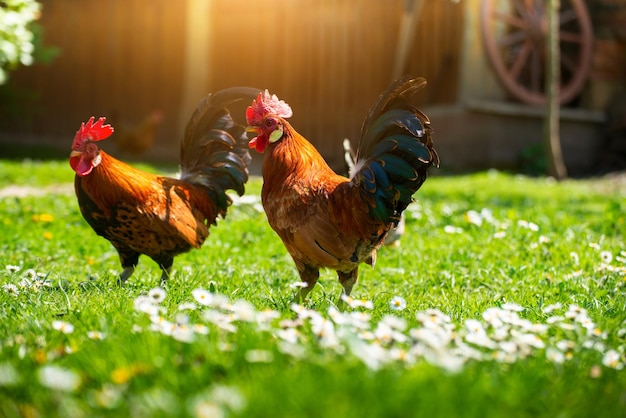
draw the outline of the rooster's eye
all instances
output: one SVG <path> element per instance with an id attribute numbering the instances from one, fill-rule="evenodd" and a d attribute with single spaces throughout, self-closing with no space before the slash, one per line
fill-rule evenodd
<path id="1" fill-rule="evenodd" d="M 267 127 L 271 127 L 271 126 L 275 125 L 275 120 L 273 118 L 269 118 L 267 119 L 266 119 L 265 123 Z"/>
<path id="2" fill-rule="evenodd" d="M 98 149 L 98 146 L 94 143 L 92 142 L 88 142 L 85 147 L 87 153 L 91 153 L 93 154 L 97 153 Z"/>

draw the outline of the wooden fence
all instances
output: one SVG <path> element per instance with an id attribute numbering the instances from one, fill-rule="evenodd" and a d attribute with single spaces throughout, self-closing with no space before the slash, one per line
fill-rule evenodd
<path id="1" fill-rule="evenodd" d="M 138 121 L 157 108 L 165 115 L 157 140 L 157 149 L 167 150 L 170 157 L 176 155 L 181 129 L 194 106 L 207 92 L 234 85 L 245 85 L 268 89 L 288 102 L 294 110 L 293 124 L 331 160 L 341 160 L 341 141 L 344 137 L 357 138 L 366 110 L 391 80 L 403 15 L 408 2 L 404 0 L 266 0 L 260 3 L 241 0 L 44 0 L 40 23 L 44 26 L 46 43 L 60 48 L 61 53 L 49 66 L 37 65 L 21 68 L 11 76 L 11 89 L 17 93 L 1 105 L 10 111 L 0 113 L 0 127 L 4 136 L 9 135 L 52 138 L 68 148 L 72 137 L 80 122 L 93 115 L 105 115 L 125 123 Z M 428 78 L 429 86 L 416 100 L 419 105 L 452 103 L 457 99 L 463 15 L 462 7 L 448 0 L 424 0 L 403 71 Z"/>

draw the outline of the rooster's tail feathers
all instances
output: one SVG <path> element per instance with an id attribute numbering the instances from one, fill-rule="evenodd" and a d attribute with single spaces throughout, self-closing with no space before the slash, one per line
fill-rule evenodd
<path id="1" fill-rule="evenodd" d="M 412 200 L 412 196 L 421 186 L 426 179 L 429 166 L 439 166 L 439 159 L 432 142 L 432 131 L 428 117 L 418 109 L 408 104 L 407 99 L 426 84 L 425 80 L 420 78 L 416 79 L 407 76 L 392 84 L 379 98 L 370 111 L 363 125 L 360 142 L 357 154 L 356 171 L 352 178 L 353 182 L 361 187 L 369 203 L 372 216 L 385 222 L 398 222 L 402 212 Z"/>
<path id="2" fill-rule="evenodd" d="M 412 78 L 410 75 L 406 75 L 391 84 L 378 98 L 376 102 L 370 109 L 367 116 L 362 125 L 362 135 L 367 127 L 372 124 L 373 119 L 378 118 L 384 111 L 394 108 L 399 108 L 398 102 L 404 103 L 406 100 L 425 87 L 427 83 L 425 79 L 420 77 L 416 78 Z"/>
<path id="3" fill-rule="evenodd" d="M 242 196 L 248 177 L 248 165 L 251 158 L 248 150 L 247 139 L 244 126 L 234 121 L 227 107 L 237 101 L 244 99 L 255 98 L 260 90 L 246 87 L 236 87 L 221 90 L 213 94 L 208 94 L 199 104 L 187 124 L 181 147 L 181 179 L 206 187 L 213 200 L 219 208 L 225 210 L 230 203 L 230 199 L 226 194 L 226 190 L 233 190 Z"/>

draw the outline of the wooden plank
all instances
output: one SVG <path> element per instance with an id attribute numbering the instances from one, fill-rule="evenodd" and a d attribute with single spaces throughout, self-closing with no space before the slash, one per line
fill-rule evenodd
<path id="1" fill-rule="evenodd" d="M 206 22 L 212 14 L 212 1 L 206 0 L 187 0 L 187 22 L 185 26 L 184 59 L 184 67 L 182 95 L 182 100 L 178 118 L 179 131 L 183 132 L 186 124 L 198 103 L 206 94 L 209 90 L 209 82 L 213 65 L 217 61 L 210 61 L 211 32 Z"/>
<path id="2" fill-rule="evenodd" d="M 48 44 L 61 47 L 61 55 L 49 66 L 37 65 L 19 70 L 15 75 L 15 86 L 35 92 L 41 97 L 36 105 L 24 109 L 33 115 L 10 125 L 16 133 L 63 137 L 64 141 L 74 133 L 79 122 L 92 115 L 114 115 L 121 120 L 136 121 L 155 109 L 161 109 L 166 117 L 159 133 L 159 146 L 177 149 L 181 129 L 199 99 L 209 91 L 236 85 L 266 88 L 288 101 L 294 110 L 293 124 L 331 160 L 343 162 L 341 142 L 347 136 L 356 142 L 365 113 L 378 95 L 390 82 L 404 0 L 266 0 L 262 2 L 189 0 L 182 2 L 161 0 L 43 0 L 42 22 Z M 453 103 L 456 98 L 462 28 L 462 7 L 447 1 L 428 1 L 423 8 L 406 60 L 405 71 L 429 79 L 429 88 L 416 99 L 418 105 Z M 9 122 L 0 113 L 0 126 L 9 126 Z M 198 11 L 197 7 L 210 8 L 212 12 Z"/>

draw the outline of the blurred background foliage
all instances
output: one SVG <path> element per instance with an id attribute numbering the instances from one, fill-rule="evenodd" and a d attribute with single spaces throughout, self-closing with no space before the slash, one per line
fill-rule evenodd
<path id="1" fill-rule="evenodd" d="M 0 86 L 8 81 L 10 71 L 14 70 L 20 65 L 29 66 L 35 62 L 44 63 L 50 63 L 61 51 L 55 47 L 46 47 L 43 43 L 43 29 L 37 22 L 41 12 L 41 6 L 36 0 L 6 0 L 0 2 Z"/>

